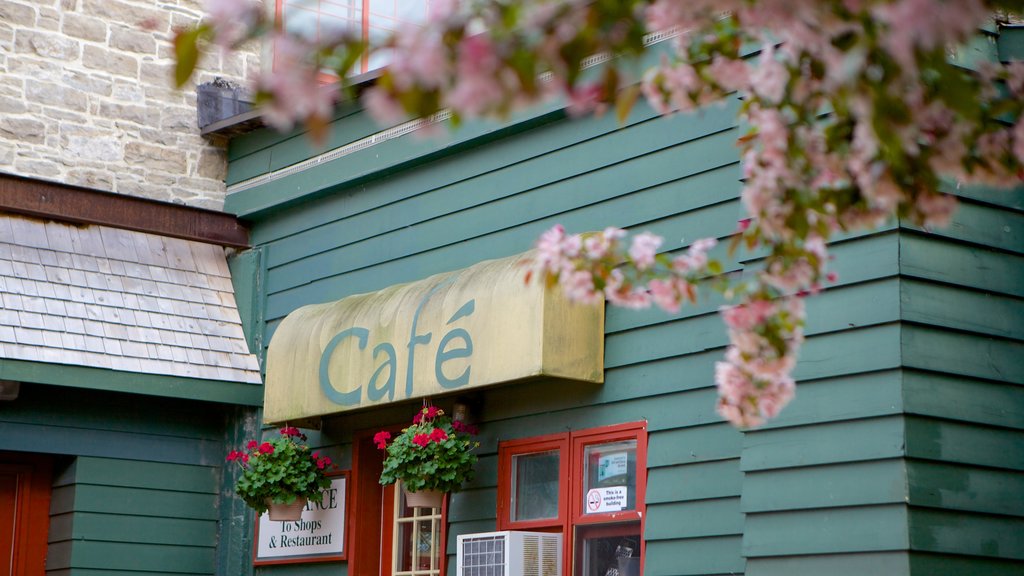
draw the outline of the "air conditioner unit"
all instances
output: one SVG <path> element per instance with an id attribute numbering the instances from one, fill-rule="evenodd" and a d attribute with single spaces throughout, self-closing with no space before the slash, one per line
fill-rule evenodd
<path id="1" fill-rule="evenodd" d="M 458 536 L 457 569 L 457 576 L 562 576 L 562 534 L 518 531 L 500 531 L 496 532 L 468 534 Z"/>

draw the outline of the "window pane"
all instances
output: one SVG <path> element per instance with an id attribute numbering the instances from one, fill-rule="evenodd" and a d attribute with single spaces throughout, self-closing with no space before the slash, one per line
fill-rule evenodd
<path id="1" fill-rule="evenodd" d="M 559 502 L 559 452 L 554 450 L 538 453 L 512 456 L 512 491 L 511 521 L 517 521 L 558 518 Z"/>
<path id="2" fill-rule="evenodd" d="M 589 445 L 584 448 L 584 471 L 583 510 L 585 514 L 608 513 L 636 509 L 636 439 L 602 444 Z"/>
<path id="3" fill-rule="evenodd" d="M 576 576 L 639 576 L 640 548 L 639 524 L 625 526 L 624 534 L 620 535 L 599 537 L 589 537 L 583 536 L 582 549 L 576 565 L 578 570 Z"/>

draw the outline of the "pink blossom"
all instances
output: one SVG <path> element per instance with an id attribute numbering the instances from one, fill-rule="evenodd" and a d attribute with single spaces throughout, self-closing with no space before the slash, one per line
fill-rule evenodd
<path id="1" fill-rule="evenodd" d="M 951 195 L 941 193 L 925 192 L 920 192 L 917 197 L 915 206 L 922 216 L 922 224 L 927 227 L 943 227 L 948 226 L 957 205 L 957 201 L 955 197 Z"/>
<path id="2" fill-rule="evenodd" d="M 737 330 L 751 330 L 756 326 L 763 323 L 772 315 L 776 313 L 776 307 L 773 302 L 765 300 L 754 300 L 747 303 L 721 309 L 721 313 L 726 324 L 731 328 Z"/>
<path id="3" fill-rule="evenodd" d="M 618 241 L 626 235 L 625 230 L 608 226 L 602 233 L 590 235 L 583 240 L 583 246 L 587 257 L 593 260 L 598 260 L 604 258 Z"/>
<path id="4" fill-rule="evenodd" d="M 230 48 L 245 38 L 260 18 L 262 8 L 259 2 L 252 0 L 205 0 L 204 5 L 208 16 L 208 20 L 213 29 L 216 43 L 225 48 Z"/>
<path id="5" fill-rule="evenodd" d="M 762 48 L 759 64 L 751 75 L 751 86 L 755 93 L 769 103 L 774 104 L 781 102 L 785 92 L 786 85 L 789 80 L 789 72 L 782 63 L 775 59 L 775 50 L 773 44 L 769 43 Z"/>
<path id="6" fill-rule="evenodd" d="M 1018 120 L 1013 129 L 1013 153 L 1018 163 L 1024 165 L 1024 114 Z"/>
<path id="7" fill-rule="evenodd" d="M 458 47 L 457 73 L 455 86 L 447 95 L 445 104 L 470 117 L 477 116 L 492 108 L 502 99 L 504 91 L 497 75 L 499 61 L 494 52 L 493 43 L 484 35 L 474 35 L 463 38 Z"/>
<path id="8" fill-rule="evenodd" d="M 680 292 L 676 287 L 675 281 L 669 280 L 654 279 L 647 283 L 654 304 L 663 310 L 673 314 L 678 313 L 681 308 L 682 300 Z"/>
<path id="9" fill-rule="evenodd" d="M 459 0 L 432 0 L 427 3 L 428 7 L 427 17 L 429 22 L 434 23 L 441 23 L 449 19 L 456 14 L 459 7 Z"/>
<path id="10" fill-rule="evenodd" d="M 366 90 L 362 97 L 362 102 L 366 109 L 377 122 L 383 125 L 392 125 L 396 124 L 405 118 L 406 114 L 400 103 L 387 92 L 378 86 L 374 86 Z"/>
<path id="11" fill-rule="evenodd" d="M 591 273 L 583 270 L 563 272 L 560 278 L 561 285 L 567 297 L 573 301 L 586 304 L 594 304 L 601 301 L 601 293 L 596 290 Z"/>
<path id="12" fill-rule="evenodd" d="M 535 259 L 536 265 L 543 271 L 554 274 L 560 274 L 573 268 L 572 259 L 579 256 L 582 245 L 582 241 L 578 235 L 566 235 L 564 228 L 560 225 L 556 225 L 539 236 L 537 244 L 537 255 Z"/>
<path id="13" fill-rule="evenodd" d="M 661 237 L 645 232 L 633 237 L 632 243 L 629 249 L 629 256 L 639 270 L 646 270 L 654 265 L 656 253 L 663 241 Z"/>
<path id="14" fill-rule="evenodd" d="M 626 282 L 623 273 L 618 269 L 614 269 L 610 273 L 605 286 L 604 293 L 607 300 L 611 303 L 617 306 L 633 309 L 641 309 L 650 306 L 650 295 L 645 291 L 639 287 Z"/>
<path id="15" fill-rule="evenodd" d="M 319 71 L 316 65 L 306 60 L 306 56 L 311 52 L 310 46 L 292 37 L 279 35 L 274 39 L 275 53 L 275 61 L 272 69 L 262 75 L 259 81 L 259 87 L 262 92 L 268 93 L 273 97 L 262 106 L 263 119 L 270 125 L 282 131 L 290 130 L 298 120 L 316 118 L 325 120 L 331 117 L 338 92 L 338 84 L 319 85 L 318 76 Z"/>
<path id="16" fill-rule="evenodd" d="M 729 59 L 717 54 L 713 59 L 708 70 L 714 79 L 721 87 L 727 91 L 745 90 L 749 87 L 750 81 L 750 69 L 748 64 L 742 59 Z"/>

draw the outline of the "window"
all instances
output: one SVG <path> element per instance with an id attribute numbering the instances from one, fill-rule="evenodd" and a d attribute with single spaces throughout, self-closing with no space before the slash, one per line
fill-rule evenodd
<path id="1" fill-rule="evenodd" d="M 561 532 L 565 537 L 565 573 L 577 576 L 636 576 L 640 574 L 643 551 L 642 531 L 646 480 L 646 424 L 641 422 L 503 442 L 499 446 L 498 525 L 499 530 L 527 530 Z"/>
<path id="2" fill-rule="evenodd" d="M 425 22 L 429 0 L 276 0 L 277 17 L 288 31 L 310 39 L 320 39 L 341 33 L 361 33 L 363 40 L 374 42 L 382 40 L 404 23 Z M 357 73 L 366 72 L 386 65 L 386 55 L 379 54 L 371 58 L 364 58 Z"/>
<path id="3" fill-rule="evenodd" d="M 392 485 L 383 490 L 385 500 L 384 515 L 391 520 L 390 534 L 385 533 L 382 545 L 382 574 L 386 576 L 437 576 L 441 575 L 442 555 L 441 537 L 444 519 L 441 508 L 429 508 L 411 507 L 407 505 L 404 490 Z M 389 523 L 385 520 L 385 532 Z"/>

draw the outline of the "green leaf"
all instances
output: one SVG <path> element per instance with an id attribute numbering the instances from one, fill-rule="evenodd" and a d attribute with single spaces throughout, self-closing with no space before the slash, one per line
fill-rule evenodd
<path id="1" fill-rule="evenodd" d="M 201 24 L 193 28 L 186 28 L 178 32 L 173 40 L 176 58 L 175 77 L 176 87 L 180 88 L 190 79 L 197 65 L 200 53 L 198 45 L 199 39 L 210 33 L 207 24 Z"/>
<path id="2" fill-rule="evenodd" d="M 640 85 L 634 84 L 620 92 L 616 99 L 616 113 L 617 119 L 620 124 L 624 124 L 639 96 L 641 92 Z"/>

